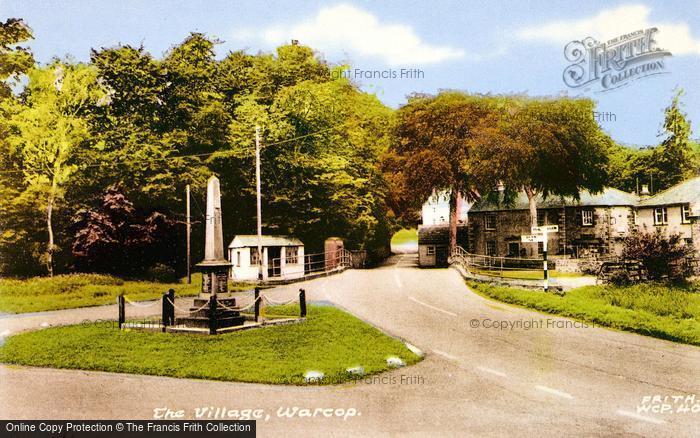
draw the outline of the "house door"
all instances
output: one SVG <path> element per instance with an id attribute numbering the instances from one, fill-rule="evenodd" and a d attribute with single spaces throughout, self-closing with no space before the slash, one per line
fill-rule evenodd
<path id="1" fill-rule="evenodd" d="M 446 246 L 437 246 L 436 249 L 436 266 L 441 267 L 443 267 L 448 265 L 448 247 Z"/>
<path id="2" fill-rule="evenodd" d="M 281 247 L 268 247 L 268 277 L 279 277 L 281 274 Z"/>

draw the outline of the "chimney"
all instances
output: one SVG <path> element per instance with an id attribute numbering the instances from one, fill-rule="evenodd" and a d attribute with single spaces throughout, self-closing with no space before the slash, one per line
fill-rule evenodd
<path id="1" fill-rule="evenodd" d="M 645 198 L 650 196 L 649 186 L 646 184 L 642 184 L 642 187 L 640 192 L 640 196 L 641 198 Z"/>

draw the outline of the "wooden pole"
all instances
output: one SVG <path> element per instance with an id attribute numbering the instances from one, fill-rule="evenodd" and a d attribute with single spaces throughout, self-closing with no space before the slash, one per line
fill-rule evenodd
<path id="1" fill-rule="evenodd" d="M 258 281 L 263 281 L 263 266 L 262 241 L 261 198 L 261 187 L 260 164 L 260 127 L 256 126 L 255 136 L 256 178 L 256 192 L 257 226 L 257 245 L 259 269 L 258 270 Z"/>
<path id="2" fill-rule="evenodd" d="M 165 332 L 169 321 L 169 311 L 168 294 L 166 293 L 162 295 L 162 332 Z"/>
<path id="3" fill-rule="evenodd" d="M 210 308 L 210 316 L 209 320 L 210 324 L 209 329 L 209 335 L 213 335 L 217 333 L 218 324 L 217 317 L 217 295 L 213 292 L 210 297 L 210 302 L 209 300 Z"/>
<path id="4" fill-rule="evenodd" d="M 255 287 L 255 291 L 254 296 L 255 300 L 254 307 L 254 312 L 255 320 L 256 324 L 259 320 L 260 308 L 260 301 L 259 299 L 260 295 L 260 291 L 259 287 Z"/>
<path id="5" fill-rule="evenodd" d="M 544 287 L 544 291 L 547 292 L 549 287 L 548 268 L 547 258 L 548 246 L 548 235 L 547 231 L 544 231 L 543 236 L 543 267 Z"/>
<path id="6" fill-rule="evenodd" d="M 300 303 L 300 317 L 302 318 L 306 317 L 307 312 L 306 303 L 305 289 L 300 289 L 299 297 Z"/>
<path id="7" fill-rule="evenodd" d="M 119 329 L 121 329 L 125 322 L 125 299 L 123 293 L 118 296 L 118 323 Z"/>
<path id="8" fill-rule="evenodd" d="M 187 251 L 187 284 L 191 284 L 191 224 L 190 201 L 190 186 L 189 183 L 186 187 L 186 229 Z"/>

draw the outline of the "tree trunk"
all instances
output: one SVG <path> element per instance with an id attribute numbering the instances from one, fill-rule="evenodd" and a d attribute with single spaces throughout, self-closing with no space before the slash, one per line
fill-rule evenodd
<path id="1" fill-rule="evenodd" d="M 526 186 L 525 191 L 528 197 L 529 205 L 530 217 L 531 227 L 537 227 L 537 216 L 536 191 Z"/>
<path id="2" fill-rule="evenodd" d="M 451 254 L 457 246 L 457 225 L 459 214 L 459 200 L 460 194 L 458 190 L 453 187 L 450 192 L 449 209 L 449 249 Z"/>
<path id="3" fill-rule="evenodd" d="M 47 255 L 46 261 L 48 273 L 50 277 L 53 277 L 53 261 L 54 239 L 52 223 L 53 197 L 52 194 L 49 198 L 47 205 L 47 220 L 46 220 L 48 232 Z"/>

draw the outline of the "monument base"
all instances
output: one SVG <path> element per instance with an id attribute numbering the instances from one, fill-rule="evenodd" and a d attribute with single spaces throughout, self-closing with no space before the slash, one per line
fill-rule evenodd
<path id="1" fill-rule="evenodd" d="M 201 294 L 209 294 L 214 293 L 219 294 L 228 292 L 228 279 L 231 266 L 230 262 L 223 260 L 225 261 L 205 261 L 198 264 L 196 266 L 202 273 L 202 277 Z"/>
<path id="2" fill-rule="evenodd" d="M 210 327 L 211 311 L 208 306 L 201 308 L 210 301 L 204 298 L 195 298 L 193 306 L 190 309 L 190 315 L 186 317 L 182 317 L 176 318 L 175 325 L 182 325 L 193 328 L 203 328 L 205 329 Z M 224 328 L 243 325 L 245 321 L 245 317 L 241 315 L 239 311 L 226 309 L 221 306 L 217 306 L 216 314 L 217 324 L 217 328 Z M 218 303 L 229 308 L 234 308 L 236 304 L 235 298 L 219 299 Z"/>

